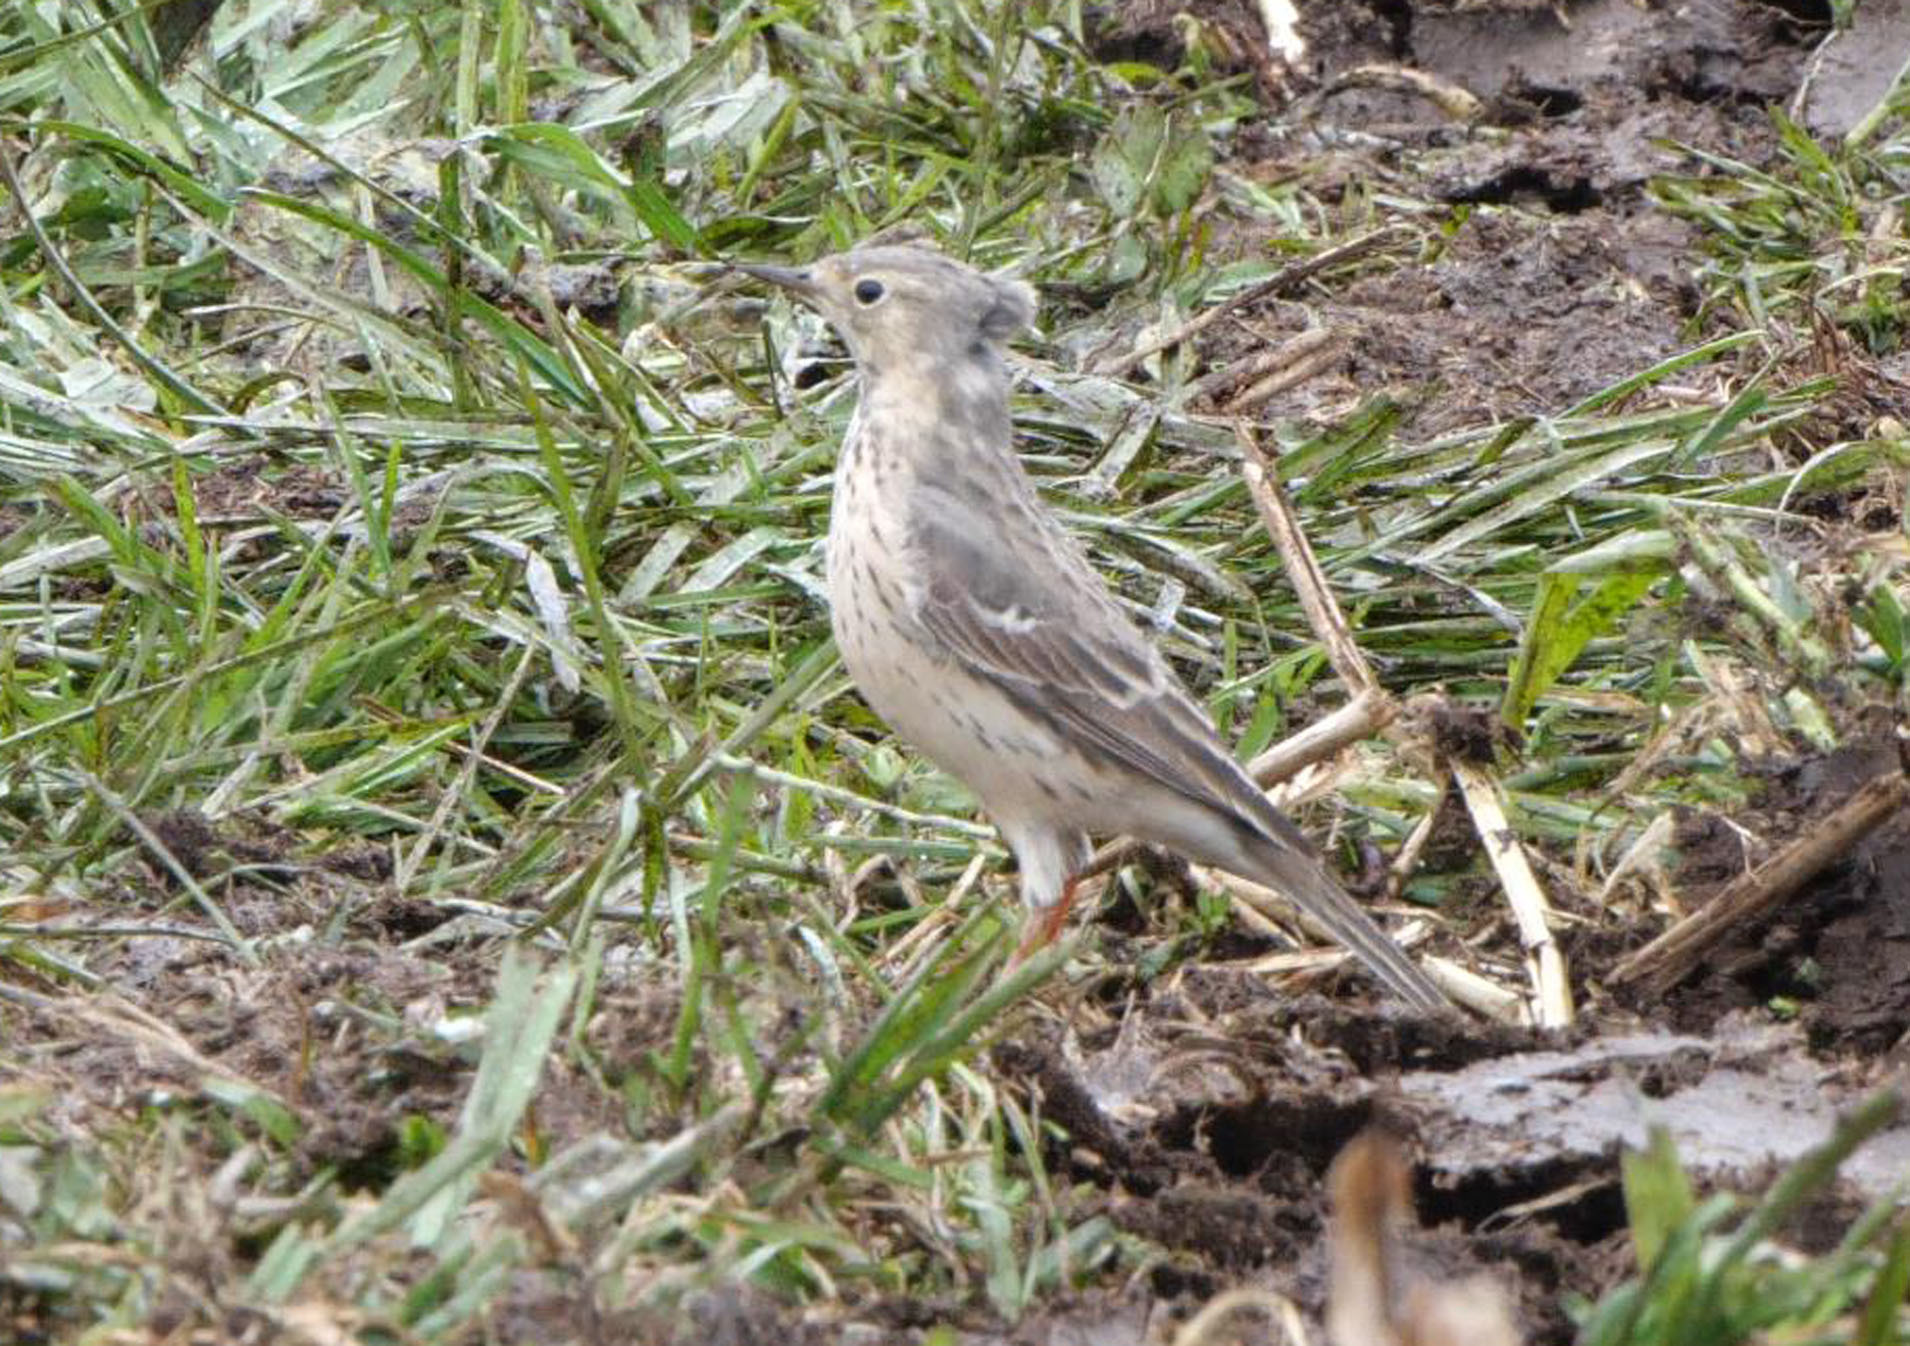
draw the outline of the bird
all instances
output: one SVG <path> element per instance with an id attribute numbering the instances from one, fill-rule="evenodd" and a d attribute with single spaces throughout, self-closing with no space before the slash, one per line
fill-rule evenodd
<path id="1" fill-rule="evenodd" d="M 1037 293 L 1021 280 L 985 273 L 924 244 L 869 243 L 798 267 L 731 261 L 733 270 L 780 288 L 819 313 L 847 343 L 858 378 L 858 401 L 837 456 L 825 553 L 826 587 L 839 654 L 863 699 L 897 734 L 971 789 L 1017 861 L 1021 897 L 1031 913 L 1025 951 L 1051 941 L 1062 929 L 1095 836 L 1127 836 L 1276 889 L 1361 960 L 1384 985 L 1417 1010 L 1434 1011 L 1448 1004 L 1434 983 L 1343 889 L 1309 841 L 1255 786 L 1154 644 L 1121 609 L 1080 545 L 1042 499 L 1015 451 L 1005 346 L 1037 315 Z"/>

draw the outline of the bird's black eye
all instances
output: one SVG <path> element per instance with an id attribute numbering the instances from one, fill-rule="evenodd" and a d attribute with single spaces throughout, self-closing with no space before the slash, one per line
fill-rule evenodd
<path id="1" fill-rule="evenodd" d="M 883 285 L 875 279 L 864 279 L 856 283 L 853 293 L 857 301 L 864 306 L 872 305 L 881 299 L 885 292 Z"/>

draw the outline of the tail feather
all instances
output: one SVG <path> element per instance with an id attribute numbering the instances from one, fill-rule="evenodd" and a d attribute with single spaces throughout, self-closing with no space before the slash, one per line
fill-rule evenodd
<path id="1" fill-rule="evenodd" d="M 1383 984 L 1417 1009 L 1428 1011 L 1448 1009 L 1450 1000 L 1334 879 L 1306 839 L 1270 804 L 1265 804 L 1266 823 L 1259 818 L 1238 820 L 1237 835 L 1244 862 L 1236 872 L 1283 894 L 1365 964 Z"/>

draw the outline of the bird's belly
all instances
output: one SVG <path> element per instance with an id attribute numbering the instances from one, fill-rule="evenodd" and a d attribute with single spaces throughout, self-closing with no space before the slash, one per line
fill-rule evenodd
<path id="1" fill-rule="evenodd" d="M 852 651 L 844 645 L 845 661 L 864 699 L 893 730 L 947 772 L 965 782 L 990 814 L 1066 816 L 1065 799 L 1089 766 L 1041 723 L 1027 719 L 1002 694 L 951 666 L 880 651 Z"/>
<path id="2" fill-rule="evenodd" d="M 832 624 L 843 661 L 865 702 L 902 738 L 968 786 L 992 815 L 1008 813 L 1065 816 L 1067 796 L 1081 787 L 1080 773 L 1090 769 L 1052 732 L 1017 709 L 1002 692 L 962 671 L 929 642 L 910 616 L 898 561 L 878 539 L 832 527 L 827 558 Z"/>

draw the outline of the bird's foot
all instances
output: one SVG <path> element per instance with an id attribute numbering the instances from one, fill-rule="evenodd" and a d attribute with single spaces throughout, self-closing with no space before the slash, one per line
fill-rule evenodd
<path id="1" fill-rule="evenodd" d="M 1057 901 L 1051 906 L 1031 913 L 1023 940 L 1012 958 L 1010 967 L 1017 966 L 1053 942 L 1064 927 L 1076 895 L 1078 879 L 1070 878 L 1065 884 Z"/>

